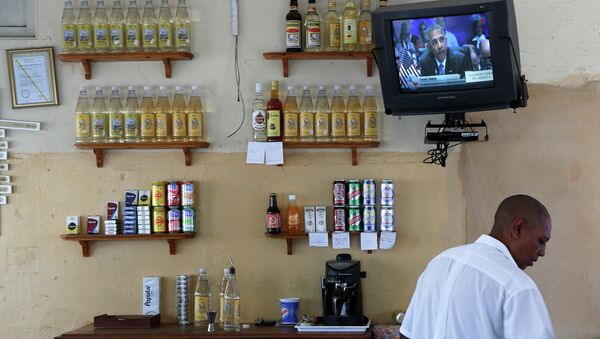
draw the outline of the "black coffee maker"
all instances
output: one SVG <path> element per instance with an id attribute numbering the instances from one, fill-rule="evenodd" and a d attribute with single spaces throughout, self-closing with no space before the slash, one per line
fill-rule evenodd
<path id="1" fill-rule="evenodd" d="M 326 262 L 326 268 L 325 277 L 321 277 L 321 282 L 323 305 L 323 316 L 322 321 L 323 325 L 336 326 L 361 326 L 366 324 L 368 320 L 362 313 L 362 303 L 361 278 L 366 278 L 366 272 L 361 272 L 360 267 L 360 261 L 352 260 L 351 254 L 338 254 L 335 260 L 330 260 Z"/>

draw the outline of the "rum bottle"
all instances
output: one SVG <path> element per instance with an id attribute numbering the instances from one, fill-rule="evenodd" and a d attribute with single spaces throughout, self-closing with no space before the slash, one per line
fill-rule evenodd
<path id="1" fill-rule="evenodd" d="M 136 90 L 134 86 L 128 86 L 128 94 L 126 100 L 124 112 L 125 124 L 125 142 L 138 142 L 140 137 L 140 116 L 139 112 L 138 99 L 136 94 Z"/>
<path id="2" fill-rule="evenodd" d="M 326 93 L 325 86 L 321 85 L 318 87 L 319 91 L 316 104 L 315 127 L 315 136 L 317 141 L 328 141 L 330 134 L 329 130 L 330 128 L 330 119 L 331 111 Z"/>
<path id="3" fill-rule="evenodd" d="M 332 118 L 331 135 L 333 141 L 341 142 L 346 140 L 346 106 L 343 98 L 341 92 L 341 85 L 334 85 L 334 95 L 332 101 Z"/>
<path id="4" fill-rule="evenodd" d="M 290 0 L 289 11 L 286 16 L 286 52 L 302 52 L 302 17 L 298 11 L 298 4 L 297 0 Z"/>
<path id="5" fill-rule="evenodd" d="M 358 95 L 357 94 L 357 85 L 351 85 L 348 99 L 347 108 L 347 119 L 346 123 L 347 131 L 347 136 L 350 141 L 356 141 L 361 138 L 361 125 L 363 113 Z"/>
<path id="6" fill-rule="evenodd" d="M 127 12 L 126 20 L 127 34 L 126 47 L 128 52 L 138 52 L 141 48 L 141 41 L 140 36 L 141 32 L 140 23 L 140 16 L 139 11 L 137 5 L 137 0 L 129 0 L 129 4 Z"/>
<path id="7" fill-rule="evenodd" d="M 175 35 L 176 33 L 175 42 L 176 50 L 179 51 L 189 52 L 191 49 L 191 23 L 188 12 L 185 0 L 178 0 L 178 4 L 176 12 L 175 21 Z"/>
<path id="8" fill-rule="evenodd" d="M 253 140 L 257 142 L 262 142 L 267 141 L 266 126 L 267 114 L 265 110 L 266 108 L 266 104 L 263 95 L 263 87 L 262 83 L 256 83 L 255 88 L 255 97 L 253 105 L 252 122 L 253 136 Z"/>
<path id="9" fill-rule="evenodd" d="M 296 97 L 294 87 L 291 85 L 287 85 L 287 94 L 284 105 L 284 141 L 298 141 L 299 137 L 299 110 Z"/>
<path id="10" fill-rule="evenodd" d="M 110 26 L 109 24 L 107 10 L 106 11 L 104 0 L 96 0 L 96 9 L 94 13 L 94 17 L 93 21 L 94 25 L 94 48 L 96 53 L 106 53 L 110 46 L 109 38 Z"/>
<path id="11" fill-rule="evenodd" d="M 279 99 L 278 81 L 273 80 L 271 84 L 271 98 L 267 104 L 267 141 L 273 141 L 277 142 L 282 141 L 283 137 L 282 129 L 283 123 L 283 105 Z"/>
<path id="12" fill-rule="evenodd" d="M 168 51 L 173 50 L 174 46 L 173 41 L 173 20 L 171 10 L 169 6 L 168 0 L 161 0 L 161 4 L 159 12 L 158 21 L 158 46 L 161 51 Z"/>
<path id="13" fill-rule="evenodd" d="M 62 27 L 62 53 L 69 53 L 76 52 L 77 48 L 77 24 L 74 13 L 72 1 L 70 0 L 65 0 L 62 15 L 61 21 Z"/>
<path id="14" fill-rule="evenodd" d="M 305 40 L 304 49 L 306 51 L 312 52 L 321 50 L 321 22 L 319 14 L 317 13 L 315 0 L 309 0 L 308 11 L 305 17 L 304 21 L 303 30 Z"/>
<path id="15" fill-rule="evenodd" d="M 110 49 L 112 53 L 121 53 L 124 51 L 125 41 L 125 17 L 122 9 L 120 0 L 113 0 L 113 4 L 112 9 L 110 15 Z"/>
<path id="16" fill-rule="evenodd" d="M 207 274 L 206 268 L 200 268 L 197 282 L 194 295 L 194 327 L 208 327 L 208 313 L 210 310 L 211 296 Z"/>
<path id="17" fill-rule="evenodd" d="M 301 232 L 300 210 L 296 203 L 296 195 L 289 195 L 289 203 L 288 207 L 286 211 L 287 226 L 288 232 L 297 233 Z"/>
<path id="18" fill-rule="evenodd" d="M 224 274 L 220 285 L 219 294 L 219 316 L 218 321 L 221 327 L 222 325 L 223 327 L 224 319 L 224 313 L 225 309 L 224 304 L 224 299 L 225 289 L 230 276 L 230 269 L 232 268 L 225 268 L 224 270 Z"/>
<path id="19" fill-rule="evenodd" d="M 362 51 L 370 51 L 373 49 L 372 30 L 372 24 L 371 1 L 369 0 L 362 0 L 362 9 L 359 18 L 359 22 L 358 35 L 359 49 Z"/>
<path id="20" fill-rule="evenodd" d="M 373 94 L 373 85 L 366 85 L 366 92 L 363 103 L 364 117 L 364 140 L 379 140 L 378 114 L 379 116 L 376 100 Z"/>
<path id="21" fill-rule="evenodd" d="M 92 142 L 101 143 L 106 141 L 108 132 L 108 128 L 106 110 L 106 104 L 104 95 L 103 90 L 101 86 L 96 86 L 96 90 L 95 95 L 93 102 L 92 109 Z"/>
<path id="22" fill-rule="evenodd" d="M 145 0 L 145 5 L 143 10 L 142 21 L 142 40 L 143 50 L 146 52 L 153 52 L 158 49 L 157 26 L 157 21 L 155 9 L 153 7 L 153 0 Z"/>
<path id="23" fill-rule="evenodd" d="M 230 266 L 230 274 L 228 278 L 224 293 L 224 308 L 223 327 L 225 331 L 239 331 L 241 327 L 240 324 L 240 298 L 236 282 L 235 268 Z"/>
<path id="24" fill-rule="evenodd" d="M 119 91 L 119 88 L 116 86 L 112 86 L 111 90 L 111 94 L 108 105 L 109 132 L 108 135 L 109 137 L 108 142 L 124 142 L 124 123 L 123 108 Z"/>
<path id="25" fill-rule="evenodd" d="M 314 107 L 312 99 L 310 92 L 309 86 L 305 85 L 303 87 L 303 94 L 301 99 L 300 108 L 300 137 L 301 141 L 314 141 Z"/>
<path id="26" fill-rule="evenodd" d="M 272 234 L 276 234 L 281 233 L 281 216 L 279 208 L 277 206 L 276 193 L 271 193 L 269 197 L 269 206 L 266 213 L 266 229 L 267 233 Z"/>
<path id="27" fill-rule="evenodd" d="M 171 107 L 166 86 L 161 85 L 159 88 L 159 95 L 157 100 L 156 111 L 156 138 L 158 142 L 170 141 L 172 136 L 172 116 Z"/>
<path id="28" fill-rule="evenodd" d="M 75 113 L 76 127 L 76 143 L 84 143 L 89 142 L 91 136 L 90 129 L 90 111 L 91 113 L 87 89 L 84 85 L 80 87 L 80 92 L 76 107 Z"/>
<path id="29" fill-rule="evenodd" d="M 156 134 L 155 121 L 156 121 L 155 114 L 155 106 L 152 94 L 152 90 L 151 86 L 144 86 L 144 94 L 142 100 L 140 109 L 141 113 L 141 142 L 150 142 L 155 141 Z"/>
<path id="30" fill-rule="evenodd" d="M 84 53 L 89 53 L 93 52 L 93 32 L 92 17 L 87 0 L 81 0 L 79 14 L 77 22 L 77 29 L 78 33 L 77 40 L 77 44 L 79 52 Z"/>
<path id="31" fill-rule="evenodd" d="M 176 93 L 174 97 L 172 108 L 172 117 L 173 139 L 176 141 L 182 141 L 186 140 L 187 136 L 187 107 L 183 93 L 183 86 L 176 86 Z"/>
<path id="32" fill-rule="evenodd" d="M 337 5 L 335 0 L 329 0 L 328 5 L 328 11 L 325 17 L 325 29 L 324 38 L 325 36 L 324 49 L 327 51 L 340 51 L 340 31 L 341 33 L 340 22 L 341 18 L 337 10 Z"/>
<path id="33" fill-rule="evenodd" d="M 342 15 L 342 32 L 343 36 L 342 41 L 342 51 L 353 51 L 357 50 L 358 37 L 357 33 L 358 15 L 354 0 L 347 0 L 345 8 Z"/>
<path id="34" fill-rule="evenodd" d="M 193 84 L 192 89 L 192 94 L 189 100 L 187 119 L 188 141 L 203 141 L 203 107 L 200 95 L 199 94 L 199 86 Z"/>

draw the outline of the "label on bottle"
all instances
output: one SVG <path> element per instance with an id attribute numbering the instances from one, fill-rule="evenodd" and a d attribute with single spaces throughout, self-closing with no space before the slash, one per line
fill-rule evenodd
<path id="1" fill-rule="evenodd" d="M 199 296 L 195 295 L 194 317 L 195 321 L 201 321 L 203 322 L 208 320 L 207 314 L 209 311 L 209 297 L 207 296 Z"/>
<path id="2" fill-rule="evenodd" d="M 173 136 L 176 137 L 183 137 L 187 136 L 186 125 L 186 121 L 187 121 L 185 113 L 173 113 Z"/>
<path id="3" fill-rule="evenodd" d="M 371 44 L 372 42 L 372 22 L 370 21 L 361 21 L 359 24 L 359 44 L 366 45 Z"/>
<path id="4" fill-rule="evenodd" d="M 293 211 L 295 212 L 289 212 L 287 216 L 287 221 L 289 230 L 290 229 L 298 229 L 300 225 L 300 217 L 298 211 Z"/>
<path id="5" fill-rule="evenodd" d="M 109 114 L 109 122 L 110 120 L 109 129 L 109 136 L 112 138 L 122 138 L 124 133 L 123 126 L 123 115 L 119 113 L 113 113 Z"/>
<path id="6" fill-rule="evenodd" d="M 63 26 L 62 24 L 63 38 L 63 49 L 72 49 L 76 48 L 77 45 L 76 40 L 76 34 L 77 26 L 73 24 L 64 24 Z"/>
<path id="7" fill-rule="evenodd" d="M 240 316 L 240 311 L 241 313 L 240 306 L 240 300 L 241 299 L 238 298 L 234 299 L 234 323 L 236 326 L 240 324 L 241 323 Z"/>
<path id="8" fill-rule="evenodd" d="M 332 112 L 332 136 L 337 137 L 341 137 L 346 136 L 345 119 L 346 121 L 345 113 L 336 112 Z"/>
<path id="9" fill-rule="evenodd" d="M 156 48 L 158 46 L 158 42 L 156 38 L 157 34 L 157 28 L 156 24 L 143 24 L 143 46 L 152 48 L 152 47 Z"/>
<path id="10" fill-rule="evenodd" d="M 332 47 L 339 48 L 340 46 L 340 31 L 341 31 L 339 22 L 337 22 L 329 25 L 330 32 L 329 30 L 330 46 L 327 47 Z"/>
<path id="11" fill-rule="evenodd" d="M 266 127 L 266 112 L 263 110 L 254 110 L 252 116 L 252 128 L 257 131 L 264 131 Z"/>
<path id="12" fill-rule="evenodd" d="M 189 113 L 188 116 L 188 134 L 190 137 L 201 138 L 203 135 L 202 117 L 202 113 Z"/>
<path id="13" fill-rule="evenodd" d="M 93 48 L 93 43 L 91 35 L 92 29 L 92 25 L 88 24 L 83 24 L 78 26 L 78 44 L 80 48 L 84 48 L 85 49 L 89 48 Z"/>
<path id="14" fill-rule="evenodd" d="M 90 115 L 87 113 L 77 113 L 76 116 L 76 138 L 88 138 L 90 135 Z"/>
<path id="15" fill-rule="evenodd" d="M 168 116 L 167 118 L 167 113 L 156 113 L 156 136 L 164 138 L 168 137 L 167 122 Z"/>
<path id="16" fill-rule="evenodd" d="M 224 310 L 225 312 L 224 305 L 224 297 L 222 291 L 220 294 L 219 317 L 219 321 L 222 325 L 224 321 Z"/>
<path id="17" fill-rule="evenodd" d="M 128 137 L 137 137 L 139 132 L 139 125 L 138 114 L 136 113 L 126 113 L 125 116 L 125 136 Z"/>
<path id="18" fill-rule="evenodd" d="M 266 219 L 267 225 L 266 224 L 267 229 L 271 230 L 280 229 L 281 227 L 281 218 L 280 213 L 267 213 Z"/>
<path id="19" fill-rule="evenodd" d="M 155 135 L 155 117 L 154 113 L 142 113 L 141 116 L 141 136 L 144 137 L 154 137 Z"/>
<path id="20" fill-rule="evenodd" d="M 124 33 L 122 24 L 114 24 L 116 25 L 111 25 L 110 32 L 110 44 L 111 48 L 122 48 L 123 46 Z"/>
<path id="21" fill-rule="evenodd" d="M 177 23 L 175 32 L 176 34 L 176 46 L 179 47 L 185 48 L 189 48 L 191 43 L 190 40 L 190 24 L 188 23 Z"/>
<path id="22" fill-rule="evenodd" d="M 171 47 L 173 46 L 172 41 L 172 28 L 170 23 L 169 22 L 159 23 L 158 33 L 159 47 L 162 48 Z"/>
<path id="23" fill-rule="evenodd" d="M 108 37 L 109 27 L 111 27 L 107 24 L 98 24 L 94 26 L 95 34 L 95 47 L 98 48 L 107 48 L 109 45 Z"/>
<path id="24" fill-rule="evenodd" d="M 368 137 L 374 138 L 378 138 L 378 112 L 376 111 L 365 111 L 365 136 Z"/>
<path id="25" fill-rule="evenodd" d="M 267 111 L 267 127 L 268 125 L 267 136 L 270 137 L 279 137 L 281 136 L 281 132 L 280 119 L 281 111 L 279 110 L 271 110 Z"/>
<path id="26" fill-rule="evenodd" d="M 316 123 L 315 135 L 318 137 L 325 137 L 329 136 L 329 114 L 327 113 L 317 113 L 315 117 L 315 125 Z"/>
<path id="27" fill-rule="evenodd" d="M 298 114 L 296 113 L 285 113 L 284 116 L 285 119 L 284 134 L 285 137 L 294 137 L 292 138 L 298 137 L 299 133 L 298 128 Z"/>
<path id="28" fill-rule="evenodd" d="M 223 308 L 224 306 L 223 315 L 223 322 L 225 326 L 230 326 L 234 324 L 235 314 L 235 301 L 231 298 L 224 298 L 224 303 Z"/>
<path id="29" fill-rule="evenodd" d="M 286 20 L 286 48 L 301 48 L 301 21 L 297 20 Z"/>
<path id="30" fill-rule="evenodd" d="M 343 43 L 346 44 L 356 44 L 357 42 L 357 20 L 355 19 L 343 19 Z"/>
<path id="31" fill-rule="evenodd" d="M 311 48 L 319 48 L 321 45 L 321 41 L 320 22 L 318 21 L 308 21 L 306 25 L 306 47 Z"/>
<path id="32" fill-rule="evenodd" d="M 132 49 L 130 48 L 136 49 L 140 47 L 140 28 L 139 24 L 133 23 L 135 24 L 127 24 L 127 49 Z"/>
<path id="33" fill-rule="evenodd" d="M 92 116 L 92 128 L 93 126 L 92 133 L 93 137 L 102 137 L 106 136 L 106 114 L 104 113 L 93 113 Z"/>
<path id="34" fill-rule="evenodd" d="M 347 136 L 349 137 L 353 137 L 360 136 L 361 134 L 360 121 L 361 113 L 357 112 L 349 112 L 347 115 Z"/>
<path id="35" fill-rule="evenodd" d="M 310 137 L 314 136 L 314 114 L 311 112 L 301 112 L 300 117 L 301 124 L 300 129 L 300 133 L 301 137 Z"/>

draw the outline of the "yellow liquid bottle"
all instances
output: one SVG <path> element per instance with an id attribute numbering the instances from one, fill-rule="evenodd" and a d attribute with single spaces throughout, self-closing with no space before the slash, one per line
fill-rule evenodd
<path id="1" fill-rule="evenodd" d="M 138 100 L 134 86 L 128 86 L 128 95 L 126 99 L 125 107 L 124 111 L 125 125 L 125 131 L 124 133 L 126 142 L 138 142 L 140 137 L 140 118 Z"/>
<path id="2" fill-rule="evenodd" d="M 72 0 L 65 0 L 62 15 L 61 21 L 62 27 L 62 53 L 71 53 L 76 52 L 77 46 L 77 24 L 73 8 Z"/>
<path id="3" fill-rule="evenodd" d="M 284 113 L 284 141 L 298 141 L 299 137 L 299 110 L 295 93 L 294 87 L 288 84 L 287 91 L 287 95 L 285 100 L 283 109 Z"/>
<path id="4" fill-rule="evenodd" d="M 126 19 L 126 44 L 127 52 L 136 52 L 140 51 L 142 46 L 140 37 L 141 35 L 141 20 L 136 0 L 129 0 L 129 4 Z"/>
<path id="5" fill-rule="evenodd" d="M 122 9 L 120 0 L 113 0 L 113 5 L 111 10 L 110 19 L 110 42 L 109 46 L 111 52 L 116 53 L 120 53 L 124 52 L 125 40 L 125 17 Z"/>
<path id="6" fill-rule="evenodd" d="M 187 139 L 187 107 L 183 93 L 183 86 L 176 86 L 176 93 L 174 97 L 172 108 L 173 114 L 172 112 L 173 139 L 175 141 L 183 141 Z"/>
<path id="7" fill-rule="evenodd" d="M 362 0 L 362 9 L 359 18 L 358 35 L 359 49 L 362 51 L 370 51 L 373 49 L 372 28 L 371 0 Z"/>
<path id="8" fill-rule="evenodd" d="M 158 24 L 155 10 L 153 6 L 152 0 L 146 0 L 145 5 L 143 10 L 142 23 L 142 34 L 143 38 L 142 40 L 143 50 L 146 52 L 153 52 L 157 51 L 158 47 L 158 39 L 157 26 Z"/>
<path id="9" fill-rule="evenodd" d="M 94 25 L 94 49 L 96 53 L 104 53 L 108 52 L 110 46 L 109 39 L 110 32 L 110 28 L 107 11 L 105 7 L 104 0 L 96 0 L 96 8 L 93 21 Z"/>
<path id="10" fill-rule="evenodd" d="M 304 19 L 303 27 L 304 31 L 304 37 L 305 41 L 304 46 L 304 50 L 310 52 L 321 51 L 321 22 L 319 14 L 317 13 L 315 0 L 309 0 L 308 11 Z"/>
<path id="11" fill-rule="evenodd" d="M 178 0 L 178 6 L 176 11 L 175 20 L 175 42 L 176 50 L 179 51 L 189 52 L 191 49 L 191 23 L 187 9 L 186 2 L 185 0 Z"/>
<path id="12" fill-rule="evenodd" d="M 362 132 L 361 125 L 363 112 L 359 98 L 357 94 L 357 85 L 351 85 L 348 99 L 347 108 L 347 118 L 346 122 L 347 132 L 347 136 L 349 141 L 357 141 L 362 137 L 361 130 Z"/>
<path id="13" fill-rule="evenodd" d="M 149 86 L 144 86 L 144 94 L 142 100 L 140 109 L 141 113 L 141 142 L 151 142 L 155 141 L 156 135 L 155 120 L 155 107 L 154 100 L 152 96 L 152 88 Z"/>
<path id="14" fill-rule="evenodd" d="M 314 141 L 314 114 L 315 116 L 313 101 L 310 92 L 309 86 L 305 85 L 303 87 L 303 94 L 301 99 L 300 108 L 300 140 L 310 142 Z"/>
<path id="15" fill-rule="evenodd" d="M 193 84 L 192 89 L 192 94 L 189 101 L 187 119 L 188 141 L 203 141 L 203 107 L 200 95 L 199 94 L 199 86 Z"/>
<path id="16" fill-rule="evenodd" d="M 90 119 L 91 121 L 90 112 L 91 112 L 87 89 L 84 85 L 80 87 L 80 92 L 76 107 L 75 114 L 76 125 L 75 127 L 76 139 L 76 143 L 85 143 L 90 141 L 91 134 L 90 129 Z"/>
<path id="17" fill-rule="evenodd" d="M 123 108 L 119 91 L 119 88 L 116 86 L 112 86 L 111 91 L 111 96 L 109 100 L 108 107 L 107 111 L 108 111 L 109 128 L 108 139 L 109 142 L 124 142 L 124 121 Z"/>
<path id="18" fill-rule="evenodd" d="M 332 140 L 338 142 L 342 142 L 347 140 L 346 135 L 346 106 L 343 98 L 341 92 L 341 85 L 335 85 L 334 90 L 334 95 L 332 101 L 331 132 L 331 136 Z"/>
<path id="19" fill-rule="evenodd" d="M 371 141 L 379 139 L 379 129 L 378 118 L 379 114 L 377 105 L 376 100 L 373 94 L 373 85 L 367 85 L 365 97 L 363 102 L 364 118 L 364 139 Z"/>
<path id="20" fill-rule="evenodd" d="M 102 87 L 96 85 L 96 89 L 95 96 L 93 101 L 92 110 L 92 142 L 101 143 L 106 142 L 108 134 L 108 121 L 106 111 L 107 111 L 105 99 Z"/>
<path id="21" fill-rule="evenodd" d="M 156 138 L 158 142 L 163 142 L 170 141 L 172 137 L 172 117 L 171 106 L 168 95 L 167 91 L 167 87 L 161 85 L 159 88 L 160 92 L 157 100 L 156 111 Z"/>
<path id="22" fill-rule="evenodd" d="M 159 12 L 158 21 L 158 40 L 159 46 L 158 46 L 161 51 L 169 51 L 174 49 L 173 36 L 173 19 L 169 5 L 168 0 L 161 0 L 161 4 Z"/>
<path id="23" fill-rule="evenodd" d="M 340 22 L 341 18 L 337 10 L 337 5 L 335 0 L 330 0 L 328 3 L 328 11 L 325 17 L 324 50 L 329 51 L 340 51 L 340 39 L 341 31 Z"/>
<path id="24" fill-rule="evenodd" d="M 296 203 L 296 195 L 289 195 L 289 205 L 287 208 L 286 212 L 287 226 L 288 232 L 293 233 L 298 233 L 302 231 L 301 226 L 300 214 L 300 210 Z"/>
<path id="25" fill-rule="evenodd" d="M 93 30 L 92 17 L 87 0 L 81 0 L 79 14 L 77 22 L 77 32 L 78 30 L 77 41 L 78 51 L 81 53 L 92 53 L 94 45 L 93 42 Z"/>
<path id="26" fill-rule="evenodd" d="M 326 93 L 325 86 L 320 85 L 316 104 L 315 125 L 315 135 L 316 141 L 322 142 L 329 141 L 330 133 L 330 121 L 331 111 Z"/>
<path id="27" fill-rule="evenodd" d="M 357 50 L 358 46 L 357 26 L 358 24 L 358 13 L 355 5 L 354 0 L 347 0 L 345 8 L 342 15 L 342 51 L 353 51 Z"/>

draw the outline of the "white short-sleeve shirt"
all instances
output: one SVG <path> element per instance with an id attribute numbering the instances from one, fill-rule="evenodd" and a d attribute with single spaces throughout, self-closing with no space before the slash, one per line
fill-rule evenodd
<path id="1" fill-rule="evenodd" d="M 475 243 L 446 250 L 431 261 L 420 277 L 400 331 L 405 336 L 411 339 L 551 339 L 555 338 L 550 318 L 540 292 L 533 280 L 519 268 L 505 245 L 496 239 L 487 235 L 482 235 Z"/>

